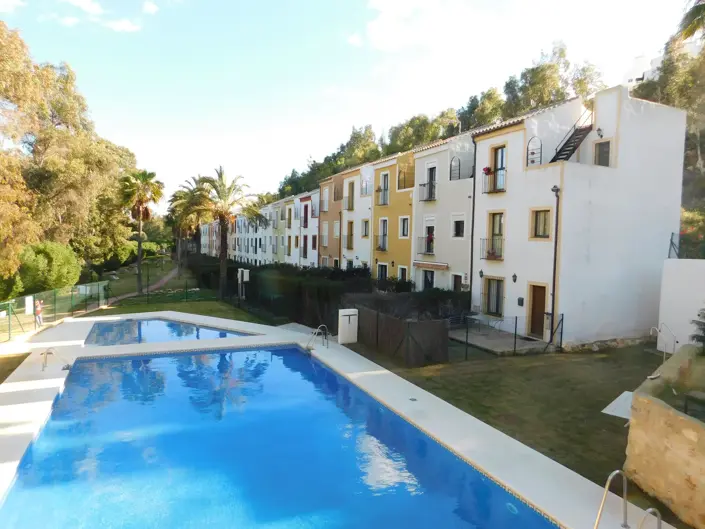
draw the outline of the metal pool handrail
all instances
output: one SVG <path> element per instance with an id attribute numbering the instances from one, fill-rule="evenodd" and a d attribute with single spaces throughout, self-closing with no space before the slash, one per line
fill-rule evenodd
<path id="1" fill-rule="evenodd" d="M 594 529 L 598 529 L 608 494 L 610 485 L 612 481 L 617 475 L 622 475 L 623 491 L 622 497 L 623 503 L 623 522 L 621 526 L 623 528 L 628 529 L 629 527 L 627 519 L 627 480 L 626 476 L 622 470 L 616 470 L 610 474 L 605 485 L 603 497 L 599 508 L 596 520 L 594 525 Z"/>
<path id="2" fill-rule="evenodd" d="M 315 338 L 319 333 L 322 329 L 323 333 L 321 334 L 322 340 L 322 345 L 328 346 L 329 342 L 328 338 L 329 332 L 327 326 L 324 324 L 320 324 L 317 329 L 313 331 L 309 340 L 306 346 L 306 350 L 312 350 L 312 344 L 315 340 Z"/>
<path id="3" fill-rule="evenodd" d="M 642 529 L 643 526 L 649 514 L 655 515 L 657 522 L 657 526 L 656 524 L 657 529 L 662 529 L 662 518 L 660 513 L 657 508 L 651 507 L 646 510 L 644 516 L 639 524 L 637 529 Z"/>

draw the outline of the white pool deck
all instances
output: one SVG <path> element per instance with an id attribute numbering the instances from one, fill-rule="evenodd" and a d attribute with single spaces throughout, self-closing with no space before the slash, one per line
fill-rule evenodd
<path id="1" fill-rule="evenodd" d="M 76 319 L 68 318 L 62 323 L 37 335 L 23 345 L 14 344 L 4 350 L 16 352 L 18 348 L 32 353 L 0 386 L 0 503 L 13 482 L 20 459 L 49 417 L 54 399 L 62 391 L 68 371 L 63 371 L 61 366 L 83 357 L 101 357 L 231 348 L 264 348 L 275 345 L 297 344 L 304 348 L 310 338 L 301 332 L 263 325 L 178 312 L 165 311 L 117 316 L 99 316 Z M 524 500 L 561 526 L 570 529 L 592 529 L 604 489 L 565 467 L 341 345 L 331 341 L 326 348 L 317 337 L 311 354 L 450 449 L 499 484 Z M 149 319 L 155 317 L 260 335 L 207 340 L 139 344 L 133 345 L 84 347 L 83 343 L 95 321 L 114 321 L 126 319 Z M 621 497 L 609 493 L 600 527 L 618 529 L 621 525 Z M 630 503 L 628 514 L 630 528 L 636 528 L 645 512 Z M 49 357 L 47 369 L 43 370 L 41 353 L 51 346 L 55 354 Z M 647 527 L 652 527 L 655 521 L 649 521 Z M 673 528 L 664 522 L 663 527 Z"/>

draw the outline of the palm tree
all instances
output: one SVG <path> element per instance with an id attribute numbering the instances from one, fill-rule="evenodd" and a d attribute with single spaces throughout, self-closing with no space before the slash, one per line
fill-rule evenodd
<path id="1" fill-rule="evenodd" d="M 690 38 L 700 31 L 705 31 L 705 0 L 693 0 L 692 4 L 681 20 L 677 34 L 677 37 L 683 40 Z"/>
<path id="2" fill-rule="evenodd" d="M 142 295 L 142 272 L 141 268 L 142 260 L 142 237 L 143 221 L 148 220 L 151 216 L 150 204 L 159 202 L 163 194 L 164 184 L 160 181 L 156 180 L 156 174 L 144 170 L 127 174 L 121 177 L 120 181 L 121 187 L 121 195 L 124 205 L 131 210 L 131 215 L 138 223 L 138 236 L 137 240 L 138 244 L 137 261 L 137 285 L 138 293 Z"/>
<path id="3" fill-rule="evenodd" d="M 191 236 L 196 236 L 197 251 L 200 255 L 200 225 L 203 221 L 208 219 L 208 213 L 204 207 L 208 198 L 208 192 L 202 182 L 202 177 L 198 176 L 190 179 L 175 192 L 170 199 L 169 213 L 173 219 L 177 240 L 177 257 L 180 264 L 182 253 L 182 239 Z"/>
<path id="4" fill-rule="evenodd" d="M 251 201 L 251 196 L 246 194 L 247 185 L 242 182 L 242 176 L 233 177 L 232 181 L 228 181 L 222 167 L 215 170 L 216 177 L 202 177 L 201 181 L 208 194 L 204 205 L 197 209 L 205 212 L 218 221 L 220 230 L 220 263 L 219 296 L 222 300 L 225 296 L 227 283 L 227 260 L 228 238 L 228 226 L 234 215 L 236 209 L 239 215 L 244 215 L 250 222 L 266 226 L 268 220 L 261 214 L 257 205 Z"/>

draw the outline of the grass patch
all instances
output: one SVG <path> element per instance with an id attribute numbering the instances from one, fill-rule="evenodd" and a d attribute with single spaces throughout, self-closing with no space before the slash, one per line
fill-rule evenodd
<path id="1" fill-rule="evenodd" d="M 18 355 L 14 355 L 0 356 L 0 384 L 23 362 L 25 358 L 27 358 L 28 354 L 20 354 Z"/>
<path id="2" fill-rule="evenodd" d="M 163 259 L 151 258 L 143 261 L 142 266 L 143 287 L 146 288 L 160 280 L 174 269 L 176 265 L 171 259 Z M 128 266 L 119 269 L 115 273 L 119 279 L 109 281 L 110 297 L 119 296 L 125 294 L 132 293 L 137 291 L 137 276 L 135 267 Z M 105 273 L 102 279 L 106 279 L 114 273 Z"/>
<path id="3" fill-rule="evenodd" d="M 357 343 L 350 347 L 406 379 L 567 467 L 600 486 L 604 486 L 607 475 L 624 465 L 628 431 L 625 419 L 605 415 L 600 411 L 624 391 L 634 390 L 660 365 L 661 356 L 647 352 L 640 346 L 605 351 L 598 354 L 551 354 L 526 357 L 497 357 L 471 350 L 469 360 L 420 368 L 405 368 L 386 357 L 382 357 Z M 687 527 L 663 506 L 630 484 L 630 501 L 642 507 L 655 506 L 664 514 L 664 519 L 679 527 Z M 460 349 L 453 356 L 460 357 Z"/>
<path id="4" fill-rule="evenodd" d="M 101 315 L 99 316 L 149 312 L 158 311 L 176 311 L 235 320 L 257 323 L 262 323 L 261 320 L 245 311 L 234 307 L 226 303 L 218 301 L 175 301 L 177 302 L 159 303 L 143 303 L 136 305 L 131 304 L 122 306 L 121 305 L 113 306 L 91 314 L 90 316 Z"/>

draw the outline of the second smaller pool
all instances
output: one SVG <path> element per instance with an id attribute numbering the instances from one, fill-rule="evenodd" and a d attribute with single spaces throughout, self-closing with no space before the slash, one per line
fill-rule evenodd
<path id="1" fill-rule="evenodd" d="M 161 319 L 150 319 L 138 320 L 134 319 L 111 322 L 99 322 L 95 323 L 85 341 L 85 345 L 109 346 L 159 342 L 194 340 L 201 340 L 244 336 L 248 334 L 235 331 L 231 331 L 179 322 Z"/>

